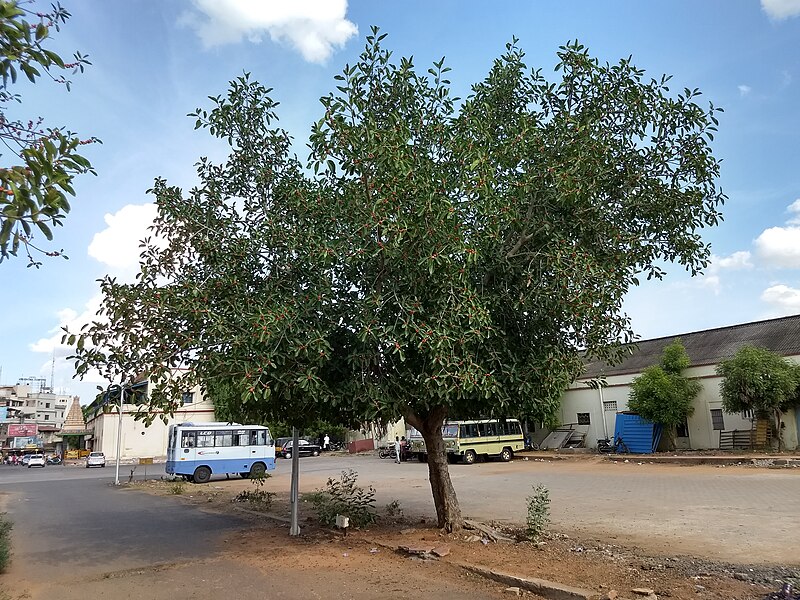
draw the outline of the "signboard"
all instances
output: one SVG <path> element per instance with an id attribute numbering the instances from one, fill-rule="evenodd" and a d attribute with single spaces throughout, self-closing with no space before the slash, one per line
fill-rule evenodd
<path id="1" fill-rule="evenodd" d="M 37 436 L 32 436 L 28 437 L 16 437 L 11 439 L 10 447 L 16 449 L 35 449 L 43 447 L 43 443 L 41 438 Z"/>
<path id="2" fill-rule="evenodd" d="M 2 421 L 7 420 L 8 416 L 8 408 L 7 406 L 4 406 L 0 407 L 0 421 Z"/>
<path id="3" fill-rule="evenodd" d="M 152 465 L 153 463 L 153 458 L 151 457 L 143 457 L 139 458 L 139 464 L 142 465 Z"/>
<path id="4" fill-rule="evenodd" d="M 35 423 L 26 423 L 22 424 L 8 424 L 8 437 L 29 437 L 36 436 L 38 432 L 38 425 Z"/>

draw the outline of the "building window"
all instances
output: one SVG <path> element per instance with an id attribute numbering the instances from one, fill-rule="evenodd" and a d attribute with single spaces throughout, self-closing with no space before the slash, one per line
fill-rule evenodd
<path id="1" fill-rule="evenodd" d="M 741 418 L 744 420 L 750 420 L 750 421 L 754 420 L 755 416 L 754 410 L 752 409 L 748 409 L 750 410 L 745 410 L 741 412 Z"/>
<path id="2" fill-rule="evenodd" d="M 604 411 L 609 412 L 616 412 L 617 410 L 617 402 L 615 401 L 604 401 L 603 403 Z"/>
<path id="3" fill-rule="evenodd" d="M 50 415 L 49 414 L 45 414 L 47 415 L 44 415 L 44 420 L 47 421 L 50 419 Z"/>
<path id="4" fill-rule="evenodd" d="M 49 409 L 50 408 L 50 404 L 49 402 L 45 404 L 45 408 Z"/>
<path id="5" fill-rule="evenodd" d="M 724 424 L 723 411 L 720 409 L 711 409 L 710 411 L 712 420 L 713 430 L 724 430 Z"/>
<path id="6" fill-rule="evenodd" d="M 577 423 L 580 425 L 590 425 L 590 413 L 577 413 Z"/>
<path id="7" fill-rule="evenodd" d="M 688 423 L 685 421 L 676 426 L 676 437 L 687 438 L 689 437 L 688 427 Z"/>
<path id="8" fill-rule="evenodd" d="M 182 399 L 181 404 L 184 405 L 188 404 L 192 404 L 193 402 L 194 393 L 192 392 L 184 392 L 182 395 Z"/>

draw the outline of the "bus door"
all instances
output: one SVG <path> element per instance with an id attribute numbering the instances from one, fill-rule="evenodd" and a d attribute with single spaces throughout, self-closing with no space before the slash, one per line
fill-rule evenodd
<path id="1" fill-rule="evenodd" d="M 176 460 L 178 462 L 184 462 L 195 461 L 197 458 L 197 432 L 189 430 L 180 430 L 180 446 L 176 450 L 177 455 Z"/>

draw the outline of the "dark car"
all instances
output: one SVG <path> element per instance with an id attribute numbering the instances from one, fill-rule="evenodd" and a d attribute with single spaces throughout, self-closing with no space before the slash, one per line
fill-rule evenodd
<path id="1" fill-rule="evenodd" d="M 275 440 L 275 453 L 276 457 L 283 456 L 283 448 L 287 443 L 292 441 L 292 437 L 280 437 Z"/>
<path id="2" fill-rule="evenodd" d="M 312 456 L 318 456 L 321 451 L 321 447 L 317 444 L 301 438 L 298 445 L 299 451 L 299 456 L 309 455 Z M 292 455 L 292 448 L 293 444 L 291 439 L 290 439 L 281 446 L 281 453 L 283 457 L 289 459 Z"/>

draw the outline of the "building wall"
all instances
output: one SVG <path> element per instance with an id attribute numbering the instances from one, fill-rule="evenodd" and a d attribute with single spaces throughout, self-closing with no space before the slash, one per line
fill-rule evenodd
<path id="1" fill-rule="evenodd" d="M 601 410 L 600 391 L 587 387 L 587 380 L 578 380 L 571 385 L 562 398 L 560 419 L 562 424 L 578 422 L 577 413 L 590 413 L 590 421 L 586 441 L 587 447 L 596 447 L 598 439 L 613 436 L 616 413 L 628 410 L 628 401 L 631 381 L 640 374 L 635 373 L 607 377 L 607 386 L 602 389 L 602 399 L 605 403 L 616 402 L 615 410 Z M 689 437 L 676 439 L 678 448 L 697 449 L 715 449 L 719 447 L 719 431 L 713 429 L 711 410 L 722 409 L 722 401 L 719 392 L 719 386 L 722 380 L 715 372 L 716 364 L 688 368 L 686 376 L 696 378 L 702 383 L 702 390 L 694 402 L 694 412 L 687 420 Z M 787 450 L 798 449 L 798 419 L 794 410 L 784 415 L 783 443 Z M 723 413 L 724 431 L 751 429 L 751 421 L 740 414 Z M 606 423 L 606 430 L 602 427 L 604 418 Z M 789 357 L 797 361 L 800 357 Z"/>
<path id="2" fill-rule="evenodd" d="M 168 426 L 175 423 L 190 422 L 200 423 L 215 421 L 213 403 L 207 399 L 202 399 L 199 390 L 195 390 L 195 398 L 201 398 L 199 402 L 183 406 L 176 411 L 173 417 L 169 418 L 166 423 L 158 415 L 150 426 L 145 426 L 144 422 L 134 419 L 138 406 L 128 404 L 124 404 L 121 441 L 121 457 L 125 459 L 144 457 L 153 457 L 158 458 L 166 456 Z M 115 458 L 117 451 L 117 437 L 119 422 L 116 407 L 111 407 L 112 412 L 101 412 L 87 422 L 87 428 L 93 431 L 92 436 L 86 443 L 91 450 L 103 452 L 107 458 Z"/>

